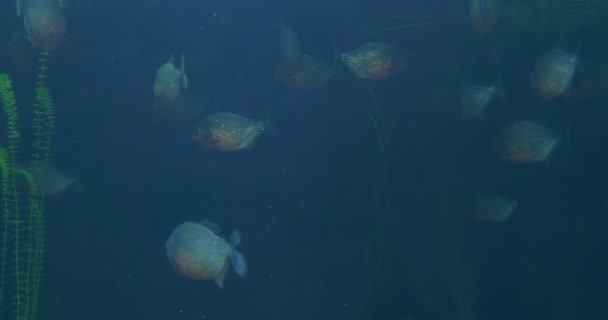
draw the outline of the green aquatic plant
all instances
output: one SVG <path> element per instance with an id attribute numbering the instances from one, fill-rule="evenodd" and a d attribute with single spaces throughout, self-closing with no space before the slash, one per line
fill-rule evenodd
<path id="1" fill-rule="evenodd" d="M 509 47 L 526 45 L 547 46 L 562 44 L 567 41 L 580 42 L 589 46 L 602 38 L 604 42 L 608 36 L 608 21 L 604 18 L 608 12 L 608 1 L 596 1 L 592 3 L 588 2 L 582 7 L 583 2 L 576 2 L 582 6 L 573 6 L 576 1 L 560 0 L 536 0 L 534 1 L 516 1 L 504 3 L 501 20 L 494 31 L 490 34 L 489 40 L 500 46 Z"/>
<path id="2" fill-rule="evenodd" d="M 495 48 L 529 47 L 543 47 L 580 43 L 585 47 L 599 47 L 604 45 L 608 39 L 608 0 L 588 0 L 584 1 L 570 0 L 532 0 L 528 1 L 503 1 L 502 9 L 496 27 L 490 32 L 481 36 L 481 40 L 491 43 Z M 473 26 L 467 10 L 470 0 L 460 0 L 451 3 L 444 16 L 438 16 L 434 13 L 420 12 L 410 15 L 391 14 L 380 18 L 375 18 L 361 25 L 358 34 L 365 36 L 376 36 L 386 33 L 408 33 L 415 29 L 425 30 L 432 26 L 439 26 L 438 30 L 446 31 L 455 34 L 469 46 L 477 44 L 480 40 L 480 36 Z M 451 27 L 446 30 L 447 25 Z"/>
<path id="3" fill-rule="evenodd" d="M 33 114 L 32 125 L 33 135 L 31 164 L 35 167 L 41 167 L 49 163 L 51 159 L 52 141 L 55 129 L 55 112 L 53 100 L 49 89 L 46 84 L 48 73 L 47 62 L 48 64 L 48 53 L 42 51 L 39 63 L 40 67 L 35 89 L 36 95 Z M 32 313 L 36 315 L 40 283 L 42 282 L 43 269 L 42 264 L 44 256 L 45 225 L 44 220 L 44 201 L 43 194 L 38 192 L 36 180 L 29 171 L 25 170 L 24 175 L 30 187 L 29 216 L 29 237 L 32 241 L 28 242 L 29 250 L 29 255 L 27 259 L 32 264 L 28 266 L 28 275 L 30 275 L 32 282 L 31 288 L 32 302 Z"/>
<path id="4" fill-rule="evenodd" d="M 46 84 L 48 69 L 47 65 L 49 54 L 42 51 L 39 62 L 40 66 L 35 89 L 36 95 L 34 105 L 34 115 L 32 125 L 34 132 L 34 140 L 32 144 L 33 147 L 32 162 L 47 163 L 51 160 L 51 153 L 52 141 L 55 129 L 55 110 L 52 96 Z"/>
<path id="5" fill-rule="evenodd" d="M 9 247 L 9 241 L 14 240 L 9 238 L 9 234 L 15 227 L 19 228 L 20 202 L 17 187 L 17 174 L 16 170 L 20 137 L 19 130 L 19 123 L 16 105 L 16 100 L 10 77 L 6 74 L 0 74 L 0 103 L 6 121 L 7 139 L 7 149 L 1 149 L 0 156 L 0 171 L 2 190 L 1 198 L 2 202 L 3 226 L 1 255 L 0 260 L 0 311 L 4 311 L 5 303 L 7 277 L 9 276 L 8 271 L 19 265 L 19 259 L 14 261 L 8 257 L 11 253 Z M 17 294 L 13 304 L 19 308 L 21 296 Z M 15 281 L 19 283 L 21 273 L 14 273 Z M 16 246 L 18 247 L 20 243 L 17 238 Z M 15 263 L 15 265 L 7 265 L 10 263 Z"/>
<path id="6" fill-rule="evenodd" d="M 461 65 L 458 60 L 448 54 L 452 51 L 449 47 L 457 44 L 446 44 L 445 53 L 441 65 L 441 75 L 436 85 L 438 89 L 434 109 L 443 114 L 434 125 L 436 134 L 433 147 L 434 159 L 437 159 L 432 170 L 436 176 L 430 179 L 437 181 L 432 202 L 434 206 L 434 214 L 442 246 L 441 254 L 443 258 L 449 296 L 448 318 L 458 320 L 473 320 L 480 319 L 479 306 L 475 276 L 470 264 L 465 244 L 467 209 L 464 200 L 466 196 L 461 188 L 453 183 L 459 183 L 463 160 L 459 146 L 460 138 L 458 134 L 461 128 L 460 111 L 458 107 L 445 107 L 453 105 L 453 101 L 459 101 L 462 74 Z"/>
<path id="7" fill-rule="evenodd" d="M 37 188 L 36 179 L 28 169 L 19 165 L 20 155 L 20 123 L 16 100 L 10 77 L 6 74 L 0 74 L 0 105 L 6 119 L 7 143 L 6 149 L 0 148 L 0 164 L 2 216 L 2 244 L 0 254 L 0 314 L 3 319 L 28 320 L 36 319 L 38 314 L 38 299 L 43 272 L 44 240 L 44 200 Z M 43 52 L 41 56 L 32 121 L 33 139 L 31 160 L 33 164 L 47 164 L 51 156 L 51 145 L 54 129 L 54 109 L 51 95 L 46 85 L 48 54 Z"/>
<path id="8" fill-rule="evenodd" d="M 428 26 L 432 25 L 431 16 L 426 15 L 410 16 L 393 15 L 386 17 L 376 19 L 362 25 L 359 31 L 360 34 L 367 36 L 373 36 L 389 32 L 399 31 L 414 28 Z"/>
<path id="9" fill-rule="evenodd" d="M 449 318 L 457 320 L 473 320 L 480 319 L 479 308 L 479 297 L 475 274 L 470 264 L 467 250 L 465 250 L 464 241 L 466 230 L 465 220 L 467 216 L 466 212 L 468 208 L 464 203 L 462 195 L 448 190 L 439 190 L 436 210 L 443 246 L 443 256 L 449 291 L 450 300 Z M 446 180 L 453 174 L 452 170 L 458 169 L 450 165 L 443 165 L 439 172 Z M 450 159 L 454 157 L 445 153 L 446 159 Z"/>
<path id="10" fill-rule="evenodd" d="M 393 127 L 393 122 L 380 111 L 378 98 L 366 82 L 366 90 L 371 100 L 368 107 L 359 108 L 366 116 L 373 128 L 376 138 L 376 150 L 373 161 L 374 177 L 371 192 L 371 198 L 373 206 L 373 214 L 365 250 L 365 268 L 367 292 L 367 319 L 395 319 L 398 312 L 397 307 L 394 273 L 395 269 L 395 255 L 393 245 L 393 232 L 391 226 L 391 213 L 392 207 L 389 186 L 390 152 L 390 144 Z"/>

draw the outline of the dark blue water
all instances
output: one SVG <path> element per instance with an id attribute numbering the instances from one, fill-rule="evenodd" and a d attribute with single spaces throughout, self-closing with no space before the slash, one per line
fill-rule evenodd
<path id="1" fill-rule="evenodd" d="M 388 319 L 539 319 L 605 318 L 608 311 L 607 245 L 608 205 L 606 201 L 608 121 L 607 96 L 590 99 L 567 97 L 548 102 L 536 97 L 529 85 L 530 71 L 538 55 L 560 42 L 557 32 L 552 40 L 531 42 L 529 36 L 510 36 L 501 42 L 478 36 L 468 19 L 468 1 L 410 3 L 406 1 L 195 1 L 191 0 L 121 1 L 72 0 L 66 12 L 70 38 L 64 47 L 50 56 L 48 85 L 55 97 L 57 125 L 52 162 L 64 171 L 80 176 L 81 187 L 47 199 L 47 256 L 40 302 L 39 319 Z M 172 55 L 184 52 L 191 90 L 217 102 L 210 111 L 232 111 L 260 120 L 268 113 L 276 132 L 263 136 L 250 152 L 216 153 L 202 149 L 190 139 L 196 121 L 166 121 L 152 110 L 152 86 L 157 68 Z M 406 72 L 386 82 L 358 80 L 342 66 L 333 64 L 338 76 L 322 88 L 306 91 L 288 88 L 273 77 L 279 58 L 279 28 L 281 22 L 295 29 L 304 51 L 332 65 L 337 53 L 374 41 L 394 43 L 408 59 Z M 180 276 L 167 260 L 163 245 L 175 227 L 183 222 L 207 219 L 220 225 L 224 236 L 237 227 L 244 238 L 239 248 L 249 262 L 249 273 L 243 280 L 230 270 L 224 288 Z M 515 165 L 499 160 L 490 148 L 497 127 L 521 118 L 535 120 L 567 137 L 547 164 Z M 458 91 L 461 81 L 489 83 L 499 77 L 507 95 L 479 121 L 466 124 L 459 120 Z M 492 188 L 516 198 L 521 204 L 506 223 L 485 224 L 471 219 L 470 194 L 481 188 Z M 0 55 L 0 72 L 10 73 L 23 106 L 30 102 L 36 71 L 17 72 L 6 49 Z M 0 37 L 7 44 L 13 32 L 23 28 L 10 3 L 0 4 Z M 379 152 L 376 132 L 367 112 L 393 125 L 386 151 Z M 600 34 L 591 46 L 582 45 L 581 56 L 602 57 L 608 40 Z M 416 16 L 418 25 L 387 32 L 386 27 L 406 24 L 395 16 Z M 378 261 L 368 259 L 370 250 L 386 254 Z M 372 260 L 383 266 L 376 273 L 369 266 Z M 380 247 L 369 247 L 376 239 L 384 241 Z M 374 198 L 386 204 L 377 208 Z M 387 171 L 375 170 L 386 163 Z M 565 43 L 577 44 L 575 36 Z"/>

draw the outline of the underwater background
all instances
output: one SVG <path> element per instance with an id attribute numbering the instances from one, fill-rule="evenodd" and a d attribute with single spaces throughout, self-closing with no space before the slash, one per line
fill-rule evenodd
<path id="1" fill-rule="evenodd" d="M 608 51 L 607 1 L 543 0 L 507 0 L 495 29 L 480 35 L 469 17 L 469 1 L 403 1 L 153 0 L 106 1 L 70 0 L 64 12 L 69 31 L 65 44 L 48 57 L 48 86 L 54 98 L 56 126 L 53 145 L 53 165 L 80 181 L 59 195 L 45 197 L 45 256 L 37 319 L 411 319 L 601 319 L 608 316 L 608 188 L 608 85 L 608 73 L 595 81 L 601 92 L 591 97 L 564 96 L 550 101 L 537 96 L 530 86 L 530 74 L 539 55 L 558 46 L 587 58 L 606 59 Z M 172 55 L 183 55 L 190 90 L 213 101 L 201 117 L 217 111 L 234 112 L 258 121 L 268 117 L 274 132 L 263 135 L 249 151 L 213 152 L 194 144 L 191 135 L 197 120 L 171 121 L 154 112 L 152 86 L 158 68 Z M 177 224 L 206 219 L 219 225 L 224 238 L 236 227 L 243 236 L 238 250 L 246 257 L 250 272 L 242 279 L 229 270 L 222 290 L 211 281 L 195 281 L 178 274 L 168 261 L 164 245 Z M 525 118 L 557 131 L 562 141 L 546 162 L 529 164 L 513 164 L 498 158 L 491 148 L 498 127 Z M 303 51 L 327 63 L 334 76 L 322 87 L 308 90 L 289 88 L 274 77 L 280 60 L 279 27 L 282 23 L 296 31 Z M 33 100 L 38 58 L 37 52 L 20 51 L 20 57 L 32 56 L 24 68 L 18 68 L 10 48 L 11 36 L 24 28 L 12 1 L 0 2 L 0 72 L 11 75 L 19 106 L 26 110 Z M 340 61 L 339 54 L 371 42 L 389 42 L 402 52 L 407 65 L 401 73 L 384 82 L 356 78 Z M 504 93 L 479 120 L 464 122 L 460 115 L 460 89 L 463 82 L 489 83 L 499 82 Z M 470 197 L 479 189 L 492 189 L 516 199 L 519 204 L 507 221 L 487 223 L 474 218 Z M 15 284 L 8 273 L 3 277 L 7 287 Z M 8 309 L 0 319 L 14 319 Z M 0 303 L 10 309 L 10 299 Z M 0 145 L 7 143 L 2 131 Z"/>

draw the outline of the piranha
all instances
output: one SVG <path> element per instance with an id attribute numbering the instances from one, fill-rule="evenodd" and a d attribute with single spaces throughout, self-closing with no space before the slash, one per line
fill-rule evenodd
<path id="1" fill-rule="evenodd" d="M 60 171 L 50 164 L 44 164 L 32 164 L 27 167 L 26 171 L 29 182 L 32 186 L 32 190 L 37 194 L 44 196 L 56 195 L 60 194 L 72 185 L 79 185 L 79 179 L 76 177 L 70 176 Z"/>
<path id="2" fill-rule="evenodd" d="M 496 86 L 487 86 L 468 84 L 463 84 L 461 87 L 461 119 L 466 120 L 473 119 L 478 117 L 482 114 L 489 103 L 499 92 L 501 90 Z"/>
<path id="3" fill-rule="evenodd" d="M 202 119 L 194 129 L 192 137 L 195 142 L 204 147 L 210 150 L 221 151 L 234 151 L 238 150 L 249 149 L 253 146 L 260 136 L 262 132 L 269 128 L 269 124 L 252 120 L 233 113 L 222 113 L 212 114 Z"/>
<path id="4" fill-rule="evenodd" d="M 303 55 L 302 60 L 302 66 L 297 72 L 287 73 L 280 66 L 275 73 L 275 77 L 289 87 L 297 89 L 312 89 L 322 87 L 335 73 L 322 61 L 308 55 Z"/>
<path id="5" fill-rule="evenodd" d="M 518 121 L 505 126 L 495 137 L 493 143 L 495 152 L 502 158 L 507 161 L 515 163 L 532 163 L 545 161 L 559 143 L 561 139 L 558 133 L 550 129 L 530 121 Z"/>
<path id="6" fill-rule="evenodd" d="M 490 32 L 494 27 L 498 21 L 501 12 L 501 8 L 502 4 L 500 0 L 471 0 L 470 5 L 470 16 L 472 21 L 478 32 L 482 34 L 486 34 Z"/>
<path id="7" fill-rule="evenodd" d="M 536 63 L 533 71 L 531 75 L 531 83 L 534 90 L 538 95 L 546 99 L 554 99 L 564 94 L 569 89 L 576 71 L 579 60 L 578 54 L 570 53 L 558 48 L 554 48 L 549 50 L 539 57 Z"/>
<path id="8" fill-rule="evenodd" d="M 221 289 L 224 285 L 224 279 L 231 263 L 236 273 L 242 277 L 246 276 L 247 270 L 246 258 L 234 248 L 241 242 L 241 237 L 239 231 L 235 229 L 230 235 L 228 242 L 219 236 L 219 227 L 216 225 L 205 220 L 199 223 L 195 222 L 185 222 L 176 227 L 165 244 L 166 253 L 169 261 L 175 269 L 181 274 L 191 279 L 198 280 L 204 280 L 213 279 Z"/>
<path id="9" fill-rule="evenodd" d="M 502 222 L 506 220 L 518 206 L 518 201 L 510 199 L 490 191 L 482 191 L 474 194 L 472 201 L 473 213 L 478 220 L 486 222 Z"/>
<path id="10" fill-rule="evenodd" d="M 54 51 L 61 47 L 65 41 L 67 30 L 67 23 L 58 0 L 26 0 L 17 4 L 17 14 L 23 13 L 24 24 L 28 39 L 34 48 L 38 48 L 47 51 Z"/>
<path id="11" fill-rule="evenodd" d="M 300 47 L 299 39 L 294 30 L 287 26 L 280 24 L 280 54 L 281 60 L 277 72 L 278 74 L 287 75 L 293 74 L 298 72 L 302 69 L 303 59 L 303 54 Z"/>
<path id="12" fill-rule="evenodd" d="M 188 79 L 185 70 L 185 60 L 182 52 L 180 66 L 177 66 L 174 55 L 170 56 L 169 60 L 158 69 L 154 83 L 154 91 L 155 103 L 161 106 L 172 107 L 181 100 L 178 99 L 182 98 L 183 94 L 188 87 Z"/>
<path id="13" fill-rule="evenodd" d="M 398 49 L 394 46 L 390 44 L 379 42 L 369 42 L 360 47 L 341 54 L 340 57 L 343 63 L 358 77 L 363 79 L 380 80 L 384 80 L 389 79 L 401 73 L 405 68 L 406 64 L 404 59 Z"/>
<path id="14" fill-rule="evenodd" d="M 275 71 L 275 78 L 282 82 L 290 88 L 303 89 L 312 89 L 321 87 L 335 74 L 326 63 L 309 55 L 302 54 L 297 34 L 289 27 L 281 25 L 280 50 L 281 60 Z"/>

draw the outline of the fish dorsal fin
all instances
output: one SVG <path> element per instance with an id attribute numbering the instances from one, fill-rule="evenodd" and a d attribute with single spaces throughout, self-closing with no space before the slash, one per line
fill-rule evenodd
<path id="1" fill-rule="evenodd" d="M 221 230 L 219 226 L 219 225 L 216 224 L 206 219 L 203 220 L 199 223 L 204 226 L 208 229 L 215 234 L 219 234 Z"/>
<path id="2" fill-rule="evenodd" d="M 168 60 L 168 64 L 169 63 L 174 66 L 176 66 L 176 60 L 174 54 L 171 54 Z"/>
<path id="3" fill-rule="evenodd" d="M 235 247 L 241 242 L 241 236 L 239 231 L 237 230 L 239 229 L 234 229 L 230 234 L 228 242 L 230 246 L 234 248 Z"/>

